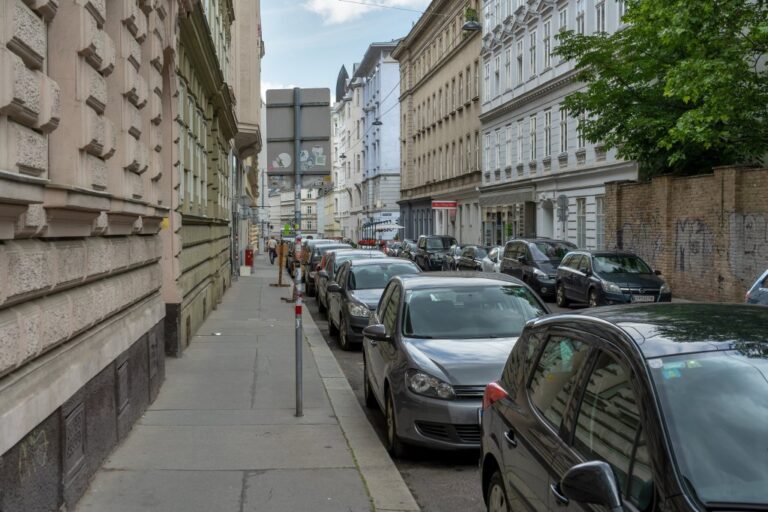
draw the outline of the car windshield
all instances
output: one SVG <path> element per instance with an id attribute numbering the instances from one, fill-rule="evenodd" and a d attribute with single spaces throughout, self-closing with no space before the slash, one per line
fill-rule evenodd
<path id="1" fill-rule="evenodd" d="M 596 272 L 601 273 L 622 273 L 629 274 L 652 273 L 651 269 L 648 266 L 643 260 L 636 256 L 622 255 L 612 255 L 610 256 L 595 256 L 594 259 Z"/>
<path id="2" fill-rule="evenodd" d="M 689 492 L 697 497 L 708 508 L 723 508 L 721 504 L 765 504 L 768 485 L 768 349 L 765 344 L 744 343 L 737 350 L 694 354 L 651 360 L 650 364 L 678 468 Z"/>
<path id="3" fill-rule="evenodd" d="M 426 242 L 426 248 L 429 250 L 441 250 L 450 248 L 450 246 L 456 244 L 456 240 L 448 238 L 428 238 Z"/>
<path id="4" fill-rule="evenodd" d="M 475 258 L 480 259 L 484 258 L 487 254 L 488 249 L 487 248 L 483 248 L 477 247 L 475 250 Z"/>
<path id="5" fill-rule="evenodd" d="M 353 266 L 350 273 L 348 284 L 349 290 L 379 289 L 383 289 L 392 277 L 400 275 L 418 273 L 420 268 L 409 262 L 392 262 L 387 263 Z"/>
<path id="6" fill-rule="evenodd" d="M 386 258 L 386 255 L 380 252 L 373 252 L 366 254 L 341 254 L 337 255 L 334 264 L 334 272 L 338 271 L 338 270 L 343 263 L 347 261 L 363 259 L 380 258 Z"/>
<path id="7" fill-rule="evenodd" d="M 574 244 L 566 242 L 546 241 L 531 243 L 531 250 L 533 258 L 537 261 L 560 260 L 569 252 L 578 249 Z"/>
<path id="8" fill-rule="evenodd" d="M 526 322 L 532 318 L 547 314 L 539 302 L 525 287 L 501 283 L 476 286 L 459 286 L 407 291 L 406 299 L 405 321 L 403 325 L 403 334 L 410 337 L 431 338 L 472 339 L 519 336 Z"/>

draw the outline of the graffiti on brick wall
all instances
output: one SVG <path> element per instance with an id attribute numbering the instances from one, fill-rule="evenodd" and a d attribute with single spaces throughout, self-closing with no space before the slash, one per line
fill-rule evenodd
<path id="1" fill-rule="evenodd" d="M 645 260 L 652 265 L 657 265 L 659 256 L 664 252 L 664 245 L 659 225 L 655 218 L 650 219 L 640 219 L 636 221 L 625 223 L 621 229 L 621 233 L 622 249 L 636 253 Z"/>
<path id="2" fill-rule="evenodd" d="M 768 218 L 762 214 L 745 214 L 733 213 L 730 218 L 730 226 L 731 240 L 729 250 L 729 262 L 732 273 L 738 278 L 750 283 L 768 267 Z"/>
<path id="3" fill-rule="evenodd" d="M 682 219 L 677 222 L 675 241 L 675 270 L 681 272 L 704 272 L 712 267 L 712 257 L 715 251 L 715 237 L 709 226 L 704 222 L 698 219 Z"/>

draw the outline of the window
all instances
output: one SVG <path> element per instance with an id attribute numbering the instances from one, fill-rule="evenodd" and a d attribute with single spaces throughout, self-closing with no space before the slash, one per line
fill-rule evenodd
<path id="1" fill-rule="evenodd" d="M 496 55 L 494 62 L 494 86 L 493 95 L 494 97 L 500 94 L 501 90 L 501 81 L 500 77 L 501 67 L 501 57 Z"/>
<path id="2" fill-rule="evenodd" d="M 475 165 L 477 170 L 481 169 L 481 164 L 480 160 L 481 156 L 480 151 L 480 136 L 479 131 L 475 131 L 475 154 L 476 158 Z"/>
<path id="3" fill-rule="evenodd" d="M 459 73 L 458 78 L 458 100 L 459 104 L 463 103 L 464 101 L 463 79 L 463 73 Z"/>
<path id="4" fill-rule="evenodd" d="M 518 163 L 523 163 L 523 120 L 518 120 L 517 125 L 517 135 L 516 154 L 516 158 Z"/>
<path id="5" fill-rule="evenodd" d="M 469 66 L 468 66 L 465 71 L 466 86 L 465 91 L 466 96 L 464 101 L 467 102 L 471 99 L 471 70 Z"/>
<path id="6" fill-rule="evenodd" d="M 557 336 L 549 339 L 538 361 L 529 386 L 530 398 L 537 410 L 550 422 L 556 427 L 559 427 L 579 371 L 586 360 L 589 349 L 588 345 L 576 340 Z"/>
<path id="7" fill-rule="evenodd" d="M 451 82 L 451 109 L 449 109 L 453 111 L 457 108 L 456 93 L 456 79 L 454 78 Z"/>
<path id="8" fill-rule="evenodd" d="M 530 116 L 529 121 L 530 148 L 529 156 L 529 160 L 532 161 L 536 160 L 537 156 L 537 118 L 535 114 Z"/>
<path id="9" fill-rule="evenodd" d="M 577 198 L 576 202 L 577 210 L 577 219 L 576 217 L 577 225 L 577 246 L 580 248 L 586 248 L 586 198 Z"/>
<path id="10" fill-rule="evenodd" d="M 544 113 L 544 151 L 543 156 L 547 157 L 551 156 L 551 125 L 552 119 L 551 110 L 546 110 Z"/>
<path id="11" fill-rule="evenodd" d="M 511 48 L 507 48 L 505 52 L 505 89 L 508 90 L 512 88 L 512 73 L 511 66 L 512 56 L 512 52 Z"/>
<path id="12" fill-rule="evenodd" d="M 596 202 L 596 249 L 604 249 L 605 229 L 605 221 L 604 200 L 604 196 L 598 196 L 595 198 Z"/>
<path id="13" fill-rule="evenodd" d="M 567 19 L 568 21 L 567 12 L 567 7 L 561 9 L 558 14 L 558 20 L 559 18 L 558 26 L 558 30 L 561 32 L 567 30 Z"/>
<path id="14" fill-rule="evenodd" d="M 512 154 L 513 145 L 512 147 L 512 126 L 507 124 L 506 129 L 505 152 L 505 162 L 506 166 L 511 166 L 513 157 Z"/>
<path id="15" fill-rule="evenodd" d="M 485 102 L 490 101 L 491 97 L 490 71 L 490 66 L 491 66 L 490 62 L 485 64 L 484 71 L 484 96 L 483 101 Z"/>
<path id="16" fill-rule="evenodd" d="M 517 41 L 517 81 L 518 85 L 523 83 L 524 79 L 523 66 L 523 40 L 521 39 Z"/>
<path id="17" fill-rule="evenodd" d="M 605 20 L 605 2 L 601 1 L 595 5 L 596 17 L 596 32 L 605 32 L 606 27 Z"/>
<path id="18" fill-rule="evenodd" d="M 480 78 L 479 71 L 479 61 L 475 61 L 474 66 L 474 95 L 475 97 L 479 96 L 479 82 Z"/>
<path id="19" fill-rule="evenodd" d="M 501 130 L 497 129 L 495 132 L 495 159 L 496 169 L 504 168 L 503 156 L 504 154 L 502 146 L 502 139 Z"/>
<path id="20" fill-rule="evenodd" d="M 501 3 L 505 0 L 495 0 L 494 2 L 494 6 L 493 17 L 494 15 L 493 26 L 494 26 L 502 22 L 501 15 Z"/>
<path id="21" fill-rule="evenodd" d="M 544 69 L 550 68 L 551 64 L 552 41 L 551 38 L 551 20 L 544 21 L 543 30 L 543 55 Z"/>
<path id="22" fill-rule="evenodd" d="M 584 133 L 584 124 L 586 120 L 586 114 L 582 113 L 579 117 L 577 128 L 578 138 L 577 144 L 579 149 L 584 149 L 586 145 L 586 141 Z"/>
<path id="23" fill-rule="evenodd" d="M 529 35 L 529 65 L 530 75 L 533 76 L 537 74 L 536 48 L 537 36 L 537 31 L 533 30 Z"/>
<path id="24" fill-rule="evenodd" d="M 584 0 L 577 0 L 576 5 L 576 33 L 583 35 L 585 32 L 585 21 L 584 4 Z"/>
<path id="25" fill-rule="evenodd" d="M 564 106 L 559 109 L 560 121 L 559 120 L 560 135 L 560 140 L 559 149 L 560 153 L 566 153 L 568 150 L 568 115 L 567 110 Z"/>
<path id="26" fill-rule="evenodd" d="M 484 157 L 486 165 L 486 170 L 489 171 L 494 167 L 491 161 L 490 147 L 491 145 L 491 136 L 490 132 L 485 134 L 484 149 Z"/>
<path id="27" fill-rule="evenodd" d="M 623 25 L 623 19 L 626 13 L 626 0 L 616 0 L 617 6 L 617 13 L 619 25 Z"/>
<path id="28" fill-rule="evenodd" d="M 642 434 L 638 401 L 632 388 L 628 371 L 612 357 L 604 353 L 598 358 L 585 390 L 577 417 L 573 447 L 587 460 L 602 460 L 610 464 L 617 478 L 620 490 L 627 499 L 643 511 L 650 503 L 652 478 L 645 440 Z"/>

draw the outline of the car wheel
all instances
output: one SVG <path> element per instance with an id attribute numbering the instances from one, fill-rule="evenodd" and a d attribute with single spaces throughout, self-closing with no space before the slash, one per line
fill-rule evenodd
<path id="1" fill-rule="evenodd" d="M 342 350 L 347 351 L 351 350 L 352 346 L 348 338 L 348 327 L 346 318 L 342 314 L 341 322 L 339 328 L 339 343 Z"/>
<path id="2" fill-rule="evenodd" d="M 569 302 L 567 298 L 566 298 L 564 286 L 560 283 L 558 283 L 556 291 L 556 302 L 557 306 L 563 308 L 568 306 Z"/>
<path id="3" fill-rule="evenodd" d="M 589 293 L 588 297 L 589 307 L 597 307 L 601 305 L 601 302 L 599 298 L 599 295 L 596 289 L 592 288 Z"/>
<path id="4" fill-rule="evenodd" d="M 370 381 L 368 376 L 367 359 L 363 356 L 364 371 L 363 380 L 363 385 L 364 399 L 366 407 L 373 409 L 378 408 L 378 404 L 374 396 L 371 388 Z"/>
<path id="5" fill-rule="evenodd" d="M 404 454 L 404 446 L 397 433 L 396 424 L 395 409 L 393 399 L 390 391 L 387 389 L 385 398 L 386 402 L 386 409 L 385 413 L 386 425 L 386 437 L 387 449 L 392 456 L 399 458 Z"/>
<path id="6" fill-rule="evenodd" d="M 504 487 L 501 473 L 499 471 L 495 471 L 490 479 L 486 498 L 487 508 L 487 512 L 511 512 L 508 498 Z"/>

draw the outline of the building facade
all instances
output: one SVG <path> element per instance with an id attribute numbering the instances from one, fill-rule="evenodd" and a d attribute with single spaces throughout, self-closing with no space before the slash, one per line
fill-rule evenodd
<path id="1" fill-rule="evenodd" d="M 363 136 L 364 132 L 362 104 L 363 98 L 362 79 L 358 78 L 349 79 L 346 75 L 346 70 L 342 67 L 338 80 L 344 83 L 343 87 L 337 82 L 337 100 L 332 110 L 332 121 L 338 121 L 338 155 L 334 160 L 334 167 L 339 169 L 338 178 L 334 177 L 334 202 L 335 214 L 341 225 L 342 237 L 359 241 L 363 219 L 363 196 L 362 192 L 363 172 Z M 358 63 L 353 68 L 353 75 L 357 72 Z M 343 95 L 339 101 L 339 94 L 343 89 Z"/>
<path id="2" fill-rule="evenodd" d="M 361 79 L 362 87 L 362 110 L 363 116 L 362 153 L 363 173 L 360 185 L 361 201 L 360 236 L 383 239 L 392 239 L 398 234 L 397 230 L 375 232 L 374 227 L 386 224 L 397 224 L 399 220 L 399 207 L 397 203 L 400 189 L 399 100 L 399 64 L 390 56 L 396 46 L 396 42 L 390 43 L 372 43 L 367 50 L 361 62 L 356 68 L 353 78 Z"/>
<path id="3" fill-rule="evenodd" d="M 393 52 L 393 57 L 400 62 L 401 197 L 399 203 L 405 239 L 433 233 L 452 235 L 463 243 L 479 243 L 481 234 L 478 188 L 481 184 L 479 83 L 481 39 L 480 33 L 462 31 L 467 9 L 477 9 L 476 0 L 433 0 L 427 10 Z M 456 208 L 432 209 L 433 201 L 456 202 Z"/>
<path id="4" fill-rule="evenodd" d="M 574 63 L 551 55 L 557 44 L 556 34 L 567 29 L 582 33 L 611 32 L 620 27 L 626 3 L 620 0 L 573 0 L 554 2 L 515 0 L 485 0 L 483 4 L 482 75 L 482 134 L 483 170 L 481 202 L 483 223 L 483 243 L 500 244 L 513 236 L 541 236 L 568 240 L 583 248 L 602 248 L 604 244 L 604 182 L 637 178 L 636 164 L 617 159 L 614 151 L 607 151 L 599 144 L 591 144 L 581 136 L 578 119 L 574 119 L 562 106 L 563 98 L 584 86 L 575 80 Z"/>

